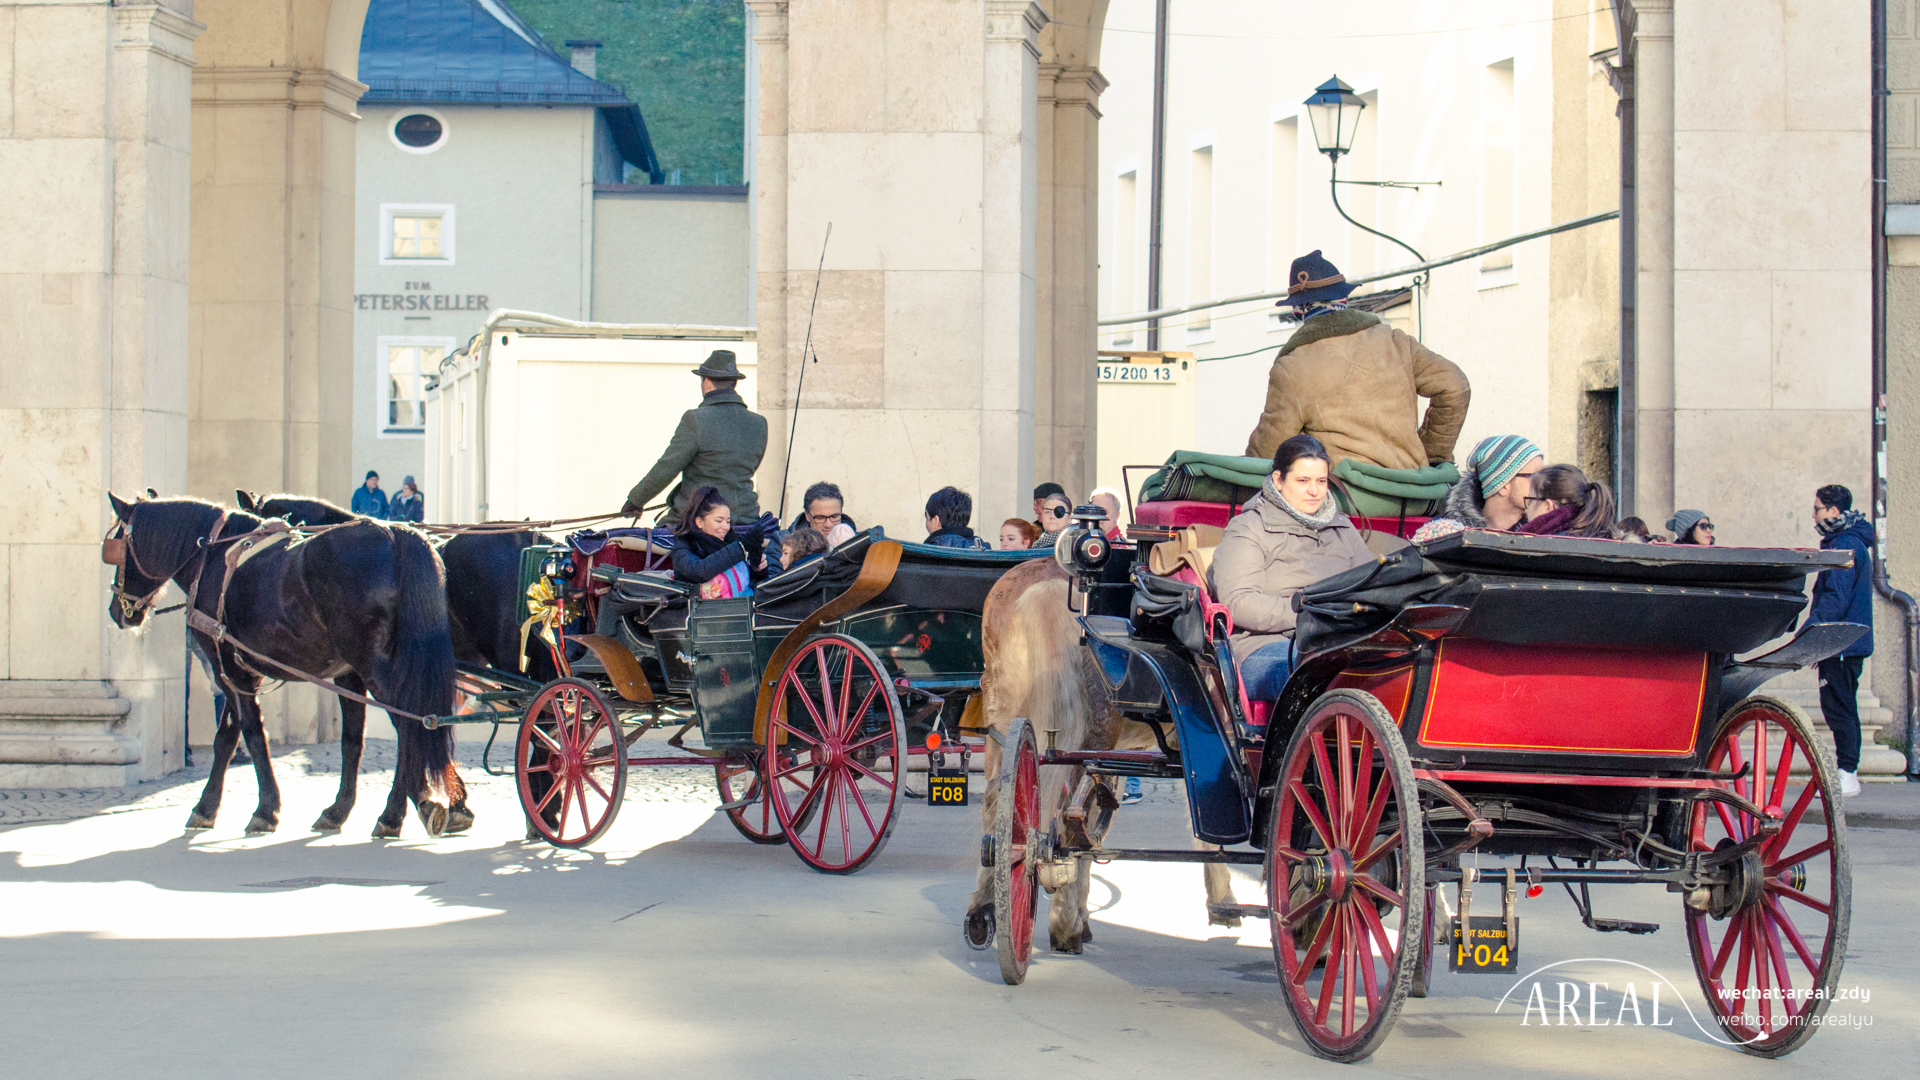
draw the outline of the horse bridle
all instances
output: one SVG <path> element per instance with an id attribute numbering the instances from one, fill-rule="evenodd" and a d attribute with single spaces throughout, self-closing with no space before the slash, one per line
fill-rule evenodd
<path id="1" fill-rule="evenodd" d="M 187 566 L 185 562 L 172 573 L 156 577 L 141 564 L 132 540 L 132 516 L 137 506 L 128 508 L 127 517 L 119 518 L 102 541 L 102 562 L 119 568 L 109 589 L 121 605 L 123 624 L 151 608 L 170 580 Z M 156 582 L 155 587 L 143 596 L 130 593 L 121 586 L 121 578 L 128 562 L 145 578 Z M 222 508 L 208 535 L 198 541 L 196 558 L 201 559 L 203 572 L 206 555 L 219 536 L 229 512 Z M 197 598 L 199 575 L 196 576 L 185 606 L 191 606 Z"/>

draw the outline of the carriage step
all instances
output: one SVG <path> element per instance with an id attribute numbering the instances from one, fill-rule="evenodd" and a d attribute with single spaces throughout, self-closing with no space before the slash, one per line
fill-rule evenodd
<path id="1" fill-rule="evenodd" d="M 720 804 L 714 807 L 714 812 L 728 812 L 745 809 L 759 803 L 761 799 L 758 795 L 742 798 Z"/>
<path id="2" fill-rule="evenodd" d="M 1246 918 L 1271 919 L 1271 908 L 1265 905 L 1210 903 L 1208 907 L 1209 915 L 1215 918 Z"/>
<path id="3" fill-rule="evenodd" d="M 1600 932 L 1624 932 L 1636 935 L 1650 934 L 1659 930 L 1660 925 L 1627 920 L 1595 917 L 1587 924 L 1594 930 Z"/>

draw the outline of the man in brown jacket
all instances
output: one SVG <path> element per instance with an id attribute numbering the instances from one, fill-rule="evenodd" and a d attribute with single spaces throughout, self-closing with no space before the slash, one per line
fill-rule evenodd
<path id="1" fill-rule="evenodd" d="M 1348 457 L 1389 469 L 1419 469 L 1451 459 L 1468 407 L 1471 387 L 1463 370 L 1373 314 L 1345 308 L 1345 299 L 1354 288 L 1318 250 L 1293 261 L 1287 302 L 1303 313 L 1303 323 L 1281 350 L 1271 370 L 1265 407 L 1244 454 L 1270 458 L 1282 441 L 1296 434 L 1312 434 L 1326 446 L 1335 464 Z M 1423 423 L 1419 416 L 1419 398 L 1431 399 Z"/>

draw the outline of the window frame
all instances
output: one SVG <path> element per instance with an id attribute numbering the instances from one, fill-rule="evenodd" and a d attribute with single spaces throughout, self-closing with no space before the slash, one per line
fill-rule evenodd
<path id="1" fill-rule="evenodd" d="M 376 337 L 374 391 L 375 431 L 379 439 L 423 439 L 425 434 L 424 423 L 424 385 L 416 399 L 421 411 L 421 425 L 417 427 L 394 427 L 388 423 L 388 411 L 390 400 L 387 395 L 391 349 L 435 347 L 442 349 L 442 360 L 456 348 L 458 343 L 455 338 L 442 336 L 384 335 Z M 416 377 L 424 379 L 429 373 L 416 370 Z"/>
<path id="2" fill-rule="evenodd" d="M 404 153 L 419 155 L 434 153 L 444 148 L 450 140 L 451 127 L 444 114 L 434 109 L 415 107 L 404 107 L 397 110 L 386 126 L 386 133 L 393 146 Z M 441 135 L 435 142 L 423 147 L 410 146 L 399 139 L 397 132 L 397 125 L 402 119 L 415 114 L 427 115 L 440 123 Z"/>
<path id="3" fill-rule="evenodd" d="M 378 232 L 375 240 L 379 264 L 393 266 L 450 266 L 455 264 L 456 238 L 455 204 L 404 204 L 382 203 L 380 207 Z M 441 220 L 441 236 L 442 256 L 435 258 L 410 258 L 393 256 L 394 218 L 399 217 L 423 217 L 436 216 Z"/>

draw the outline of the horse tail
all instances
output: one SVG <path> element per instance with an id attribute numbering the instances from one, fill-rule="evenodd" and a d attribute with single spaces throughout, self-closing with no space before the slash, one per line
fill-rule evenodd
<path id="1" fill-rule="evenodd" d="M 375 681 L 381 687 L 383 699 L 404 710 L 426 716 L 447 716 L 453 709 L 455 660 L 447 609 L 445 575 L 441 561 L 424 536 L 401 525 L 390 529 L 398 597 L 392 655 L 375 663 Z M 404 740 L 411 732 L 421 750 L 427 782 L 435 790 L 446 790 L 453 773 L 453 730 L 444 726 L 429 731 L 417 721 L 396 720 L 396 731 Z"/>

